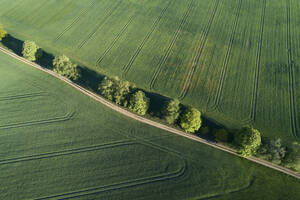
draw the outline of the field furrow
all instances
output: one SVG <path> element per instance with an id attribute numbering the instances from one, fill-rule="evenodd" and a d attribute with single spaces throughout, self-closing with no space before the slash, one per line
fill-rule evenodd
<path id="1" fill-rule="evenodd" d="M 200 40 L 200 43 L 198 47 L 197 52 L 193 60 L 191 68 L 187 75 L 184 77 L 186 77 L 184 82 L 185 82 L 181 93 L 179 97 L 179 99 L 181 99 L 185 98 L 187 92 L 188 92 L 191 82 L 194 73 L 199 61 L 201 55 L 206 42 L 206 40 L 210 30 L 210 28 L 214 20 L 217 9 L 218 9 L 219 3 L 220 0 L 216 0 L 215 3 L 214 8 L 211 15 L 207 25 L 202 36 Z"/>
<path id="2" fill-rule="evenodd" d="M 136 16 L 131 16 L 128 21 L 122 28 L 120 32 L 119 32 L 111 43 L 108 47 L 109 48 L 106 48 L 104 52 L 97 60 L 96 64 L 99 65 L 107 54 L 109 53 L 112 48 L 113 48 L 120 38 L 124 33 L 127 29 L 130 24 L 132 23 L 133 19 Z"/>
<path id="3" fill-rule="evenodd" d="M 291 105 L 289 82 L 289 65 L 286 63 L 289 58 L 287 42 L 289 37 L 287 29 L 288 29 L 288 18 L 287 1 L 282 1 L 278 2 L 272 1 L 266 1 L 266 5 L 263 34 L 261 57 L 261 63 L 259 71 L 259 86 L 257 89 L 257 96 L 256 111 L 254 125 L 268 136 L 273 138 L 278 137 L 275 135 L 281 135 L 282 138 L 287 138 L 292 134 L 291 123 L 290 105 Z M 270 124 L 267 127 L 266 124 Z"/>
<path id="4" fill-rule="evenodd" d="M 252 94 L 251 103 L 251 110 L 250 119 L 251 121 L 255 121 L 256 112 L 256 108 L 258 91 L 259 75 L 261 64 L 262 45 L 263 38 L 264 24 L 265 15 L 266 5 L 266 0 L 261 1 L 263 2 L 261 18 L 260 27 L 260 32 L 258 46 L 257 54 L 256 59 L 256 67 L 254 75 L 254 81 Z"/>
<path id="5" fill-rule="evenodd" d="M 57 41 L 68 31 L 77 23 L 78 23 L 78 21 L 82 19 L 95 4 L 96 2 L 96 0 L 92 1 L 88 7 L 81 10 L 81 11 L 73 20 L 68 26 L 66 26 L 64 30 L 55 38 L 55 42 Z"/>
<path id="6" fill-rule="evenodd" d="M 290 9 L 290 14 L 291 42 L 292 47 L 291 51 L 292 55 L 292 61 L 293 85 L 293 91 L 295 114 L 295 131 L 298 138 L 300 137 L 300 79 L 298 78 L 300 74 L 300 36 L 299 38 L 300 32 L 300 11 L 299 13 L 300 6 L 300 2 L 296 0 L 291 0 L 290 3 L 291 4 Z"/>
<path id="7" fill-rule="evenodd" d="M 126 75 L 130 69 L 135 60 L 143 48 L 146 43 L 149 39 L 154 31 L 158 25 L 161 19 L 163 18 L 166 11 L 172 3 L 172 1 L 169 1 L 167 5 L 161 12 L 157 19 L 155 21 L 150 29 L 150 30 L 145 37 L 138 47 L 135 52 L 132 56 L 127 64 L 123 68 L 123 75 Z"/>
<path id="8" fill-rule="evenodd" d="M 78 49 L 80 49 L 92 38 L 101 27 L 105 24 L 108 19 L 118 8 L 121 3 L 121 1 L 118 1 L 116 5 L 111 8 L 105 16 L 103 20 L 97 25 L 95 27 L 88 35 L 78 46 Z"/>
<path id="9" fill-rule="evenodd" d="M 55 2 L 55 4 L 60 3 L 62 4 L 59 7 L 59 9 L 53 9 L 55 8 L 54 6 L 49 9 L 52 9 L 53 11 L 53 13 L 49 14 L 46 15 L 41 18 L 41 17 L 35 19 L 32 24 L 33 24 L 38 28 L 40 29 L 47 25 L 51 24 L 62 19 L 65 14 L 66 16 L 67 11 L 71 8 L 72 8 L 72 4 L 74 4 L 75 3 L 71 0 L 68 0 L 63 3 L 59 2 Z M 40 12 L 46 12 L 44 10 Z"/>
<path id="10" fill-rule="evenodd" d="M 189 5 L 188 6 L 187 10 L 184 15 L 179 26 L 174 35 L 172 40 L 167 49 L 163 57 L 160 61 L 157 68 L 156 69 L 151 80 L 149 88 L 152 89 L 153 89 L 155 82 L 159 75 L 161 71 L 161 69 L 166 62 L 170 55 L 172 49 L 178 38 L 178 37 L 182 30 L 184 25 L 185 24 L 187 19 L 193 8 L 193 6 L 194 0 L 191 0 Z"/>
<path id="11" fill-rule="evenodd" d="M 75 112 L 71 112 L 63 116 L 40 120 L 36 120 L 24 122 L 14 123 L 2 125 L 0 125 L 0 130 L 9 129 L 25 127 L 29 126 L 38 125 L 54 123 L 60 122 L 64 122 L 69 120 L 74 116 Z"/>
<path id="12" fill-rule="evenodd" d="M 291 19 L 290 21 L 291 16 L 290 11 L 291 13 L 291 4 L 290 0 L 286 0 L 287 16 L 287 27 L 286 25 L 287 31 L 287 42 L 288 54 L 287 65 L 289 69 L 289 82 L 288 80 L 289 86 L 288 84 L 289 90 L 289 96 L 290 100 L 289 102 L 290 112 L 291 130 L 294 137 L 298 137 L 297 129 L 297 125 L 296 108 L 295 102 L 294 81 L 294 58 L 292 52 L 292 48 L 294 48 L 292 44 L 291 31 Z"/>
<path id="13" fill-rule="evenodd" d="M 35 198 L 34 200 L 41 200 L 54 199 L 52 198 L 59 199 L 69 199 L 87 196 L 88 195 L 115 190 L 119 190 L 121 189 L 134 187 L 146 184 L 148 184 L 156 182 L 169 180 L 173 179 L 178 178 L 184 174 L 186 170 L 186 166 L 181 168 L 173 172 L 164 173 L 157 175 L 130 180 L 121 182 L 120 183 L 112 184 L 107 185 L 98 187 L 82 189 L 83 190 L 74 191 L 66 193 L 53 195 L 51 196 Z"/>
<path id="14" fill-rule="evenodd" d="M 229 44 L 227 50 L 222 68 L 221 75 L 218 86 L 217 93 L 215 98 L 213 107 L 216 108 L 218 108 L 220 100 L 222 93 L 224 82 L 226 75 L 229 61 L 230 61 L 232 51 L 231 51 L 235 36 L 237 27 L 239 22 L 239 18 L 243 0 L 239 0 L 239 3 L 237 8 L 236 15 L 234 22 L 233 28 L 231 34 Z"/>
<path id="15" fill-rule="evenodd" d="M 108 148 L 112 148 L 127 145 L 135 144 L 136 143 L 129 140 L 121 140 L 123 141 L 118 141 L 114 142 L 91 146 L 78 148 L 74 149 L 59 151 L 50 152 L 38 154 L 23 156 L 24 157 L 9 158 L 4 160 L 0 160 L 0 165 L 5 165 L 19 162 L 23 162 L 36 160 L 49 158 L 67 155 L 77 154 L 80 153 L 94 151 L 103 149 Z"/>
<path id="16" fill-rule="evenodd" d="M 44 96 L 47 94 L 44 92 L 38 92 L 36 93 L 20 94 L 16 95 L 2 96 L 0 96 L 0 101 L 5 101 L 18 99 L 27 98 L 40 96 Z"/>

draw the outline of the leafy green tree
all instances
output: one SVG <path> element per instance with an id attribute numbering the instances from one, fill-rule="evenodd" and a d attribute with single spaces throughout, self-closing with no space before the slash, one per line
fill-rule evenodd
<path id="1" fill-rule="evenodd" d="M 111 79 L 107 77 L 105 77 L 101 82 L 99 85 L 98 90 L 100 91 L 101 95 L 102 95 L 106 98 L 112 101 L 113 100 L 113 96 L 115 92 L 114 82 Z"/>
<path id="2" fill-rule="evenodd" d="M 80 75 L 79 76 L 79 71 L 77 65 L 72 63 L 68 57 L 64 55 L 60 55 L 62 56 L 56 56 L 53 61 L 54 71 L 59 74 L 73 80 L 77 80 L 78 79 Z"/>
<path id="3" fill-rule="evenodd" d="M 239 152 L 242 156 L 247 157 L 252 155 L 256 153 L 261 144 L 261 135 L 259 131 L 253 128 L 248 127 L 244 127 L 239 131 L 235 134 L 234 141 L 238 148 L 238 154 Z"/>
<path id="4" fill-rule="evenodd" d="M 167 123 L 171 124 L 176 123 L 174 122 L 178 119 L 180 112 L 180 102 L 176 99 L 174 100 L 172 100 L 166 103 L 162 111 L 163 116 Z"/>
<path id="5" fill-rule="evenodd" d="M 31 41 L 27 41 L 29 40 L 25 41 L 23 45 L 23 49 L 22 53 L 23 57 L 27 59 L 27 60 L 34 61 L 36 60 L 36 56 L 37 50 L 40 48 L 34 43 L 36 42 Z"/>
<path id="6" fill-rule="evenodd" d="M 217 142 L 228 142 L 228 131 L 225 129 L 219 129 L 215 131 L 214 134 L 215 138 Z"/>
<path id="7" fill-rule="evenodd" d="M 145 115 L 148 109 L 149 105 L 149 98 L 146 97 L 145 93 L 141 91 L 138 91 L 134 93 L 130 99 L 129 104 L 129 109 L 134 112 L 140 115 Z"/>
<path id="8" fill-rule="evenodd" d="M 128 99 L 129 95 L 131 92 L 132 88 L 131 84 L 127 81 L 123 81 L 118 79 L 115 79 L 115 85 L 114 100 L 116 103 L 116 104 L 125 106 L 125 108 L 128 104 Z"/>
<path id="9" fill-rule="evenodd" d="M 186 132 L 193 133 L 198 130 L 201 126 L 202 122 L 201 117 L 201 112 L 195 108 L 187 108 L 185 112 L 184 112 L 180 118 L 180 125 L 183 129 Z"/>
<path id="10" fill-rule="evenodd" d="M 0 40 L 1 42 L 3 38 L 6 37 L 7 33 L 8 32 L 4 30 L 2 25 L 0 23 Z"/>

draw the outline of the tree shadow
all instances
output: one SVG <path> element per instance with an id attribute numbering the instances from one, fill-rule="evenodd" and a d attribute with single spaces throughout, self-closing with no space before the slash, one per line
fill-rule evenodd
<path id="1" fill-rule="evenodd" d="M 36 63 L 45 68 L 53 70 L 53 66 L 52 62 L 53 64 L 54 55 L 49 53 L 48 53 L 42 49 L 41 48 L 37 51 L 41 51 L 36 53 L 38 54 L 41 53 L 41 57 L 39 58 L 37 58 Z"/>
<path id="2" fill-rule="evenodd" d="M 16 38 L 9 34 L 7 35 L 6 36 L 6 37 L 1 40 L 3 41 L 1 41 L 4 46 L 11 50 L 16 54 L 20 56 L 22 56 L 23 41 Z"/>
<path id="3" fill-rule="evenodd" d="M 92 91 L 97 93 L 98 91 L 98 87 L 100 83 L 104 78 L 104 75 L 102 75 L 97 72 L 86 67 L 80 66 L 78 66 L 80 72 L 80 76 L 78 80 L 74 81 L 76 83 Z"/>

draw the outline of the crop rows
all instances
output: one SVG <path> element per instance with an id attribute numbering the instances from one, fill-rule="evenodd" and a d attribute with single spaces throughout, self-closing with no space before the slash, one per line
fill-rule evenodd
<path id="1" fill-rule="evenodd" d="M 207 25 L 204 30 L 204 34 L 202 34 L 202 35 L 199 46 L 198 47 L 197 52 L 193 60 L 192 66 L 190 70 L 185 78 L 185 82 L 183 88 L 179 97 L 179 99 L 184 99 L 190 87 L 191 82 L 192 78 L 197 66 L 201 55 L 205 45 L 210 29 L 215 17 L 216 12 L 218 8 L 220 0 L 216 0 L 215 3 L 213 10 Z"/>
<path id="2" fill-rule="evenodd" d="M 186 22 L 187 19 L 193 8 L 193 4 L 194 0 L 191 0 L 189 5 L 188 6 L 187 10 L 184 15 L 178 28 L 174 35 L 172 40 L 169 46 L 166 51 L 165 55 L 163 57 L 160 61 L 157 68 L 156 69 L 153 75 L 152 79 L 150 83 L 150 89 L 152 89 L 157 79 L 161 72 L 162 67 L 166 62 L 170 55 L 172 49 L 178 38 L 179 34 L 180 34 L 183 27 Z"/>
<path id="3" fill-rule="evenodd" d="M 135 187 L 141 185 L 152 183 L 160 181 L 164 181 L 169 180 L 180 177 L 184 174 L 186 170 L 186 166 L 184 164 L 184 166 L 175 171 L 171 172 L 162 173 L 160 174 L 147 177 L 139 178 L 134 179 L 106 185 L 97 187 L 93 187 L 79 190 L 55 195 L 43 197 L 35 198 L 35 200 L 39 200 L 54 199 L 52 198 L 59 199 L 71 199 L 77 197 L 81 197 L 97 193 L 105 192 L 114 190 L 118 190 L 126 188 Z"/>
<path id="4" fill-rule="evenodd" d="M 252 94 L 251 103 L 251 109 L 250 120 L 255 121 L 256 113 L 257 98 L 258 92 L 258 87 L 259 75 L 261 63 L 262 45 L 264 28 L 264 24 L 266 5 L 266 0 L 263 0 L 262 3 L 263 3 L 262 10 L 260 27 L 260 31 L 258 47 L 256 58 L 256 66 L 254 76 L 254 82 Z"/>
<path id="5" fill-rule="evenodd" d="M 75 191 L 43 197 L 35 198 L 35 200 L 56 199 L 71 199 L 77 197 L 82 197 L 88 195 L 114 190 L 117 190 L 125 188 L 135 187 L 140 185 L 152 183 L 160 181 L 164 181 L 169 180 L 180 177 L 186 172 L 187 168 L 187 163 L 185 159 L 180 156 L 176 151 L 176 153 L 172 153 L 173 150 L 170 151 L 170 149 L 153 144 L 154 143 L 147 142 L 142 139 L 134 137 L 138 140 L 137 141 L 141 142 L 140 144 L 148 146 L 152 148 L 158 149 L 169 154 L 170 153 L 175 154 L 176 157 L 180 157 L 181 163 L 181 167 L 178 169 L 174 171 L 162 173 L 155 175 L 147 177 L 139 178 L 134 179 L 106 185 L 103 186 L 87 188 Z"/>
<path id="6" fill-rule="evenodd" d="M 292 132 L 293 136 L 298 137 L 297 132 L 297 127 L 296 108 L 295 103 L 294 84 L 294 74 L 293 70 L 294 62 L 292 52 L 291 34 L 290 19 L 290 0 L 286 0 L 287 10 L 287 41 L 288 55 L 288 59 L 289 77 L 289 95 L 290 113 L 290 117 Z"/>
<path id="7" fill-rule="evenodd" d="M 64 116 L 51 118 L 47 119 L 40 120 L 36 120 L 25 122 L 13 123 L 4 125 L 0 125 L 0 130 L 7 129 L 18 128 L 28 126 L 39 125 L 43 124 L 47 124 L 59 122 L 67 121 L 71 119 L 75 114 L 75 112 L 71 112 L 69 113 L 68 113 Z"/>
<path id="8" fill-rule="evenodd" d="M 43 3 L 45 2 L 40 2 L 40 5 L 37 7 L 32 10 L 34 11 L 29 11 L 31 12 L 26 15 L 27 16 L 22 17 L 22 21 L 30 22 L 35 16 L 34 14 L 38 13 L 38 11 L 39 11 L 44 7 L 48 5 L 46 4 L 50 2 L 47 2 Z"/>
<path id="9" fill-rule="evenodd" d="M 72 22 L 72 23 L 69 24 L 56 38 L 55 41 L 57 41 L 68 31 L 77 23 L 78 23 L 81 18 L 85 16 L 90 9 L 93 8 L 94 4 L 95 6 L 96 0 L 95 0 L 91 2 L 90 7 L 89 5 L 86 9 L 82 9 L 82 11 L 76 16 Z"/>
<path id="10" fill-rule="evenodd" d="M 134 15 L 133 17 L 132 15 L 129 19 L 129 21 L 123 26 L 121 30 L 116 36 L 112 42 L 104 52 L 98 59 L 96 63 L 98 66 L 101 63 L 104 58 L 110 51 L 121 37 L 127 29 L 130 24 L 132 23 Z"/>
<path id="11" fill-rule="evenodd" d="M 160 21 L 164 15 L 169 6 L 171 5 L 172 1 L 169 1 L 167 5 L 162 11 L 158 17 L 155 21 L 150 30 L 147 34 L 146 36 L 141 43 L 134 54 L 131 58 L 128 64 L 123 67 L 123 71 L 124 75 L 129 71 L 136 58 L 139 54 L 150 37 L 156 28 Z"/>
<path id="12" fill-rule="evenodd" d="M 78 46 L 79 50 L 80 49 L 92 38 L 101 27 L 108 19 L 117 9 L 121 3 L 121 1 L 118 1 L 118 2 L 115 6 L 110 9 L 110 10 L 101 22 L 96 26 L 95 27 L 89 34 Z"/>
<path id="13" fill-rule="evenodd" d="M 230 59 L 232 47 L 234 40 L 235 35 L 239 20 L 240 11 L 242 6 L 242 0 L 239 0 L 239 3 L 237 8 L 236 15 L 230 38 L 229 45 L 226 53 L 224 62 L 222 68 L 220 80 L 218 85 L 217 94 L 214 101 L 213 109 L 217 108 L 219 104 L 222 93 L 224 82 L 226 76 L 229 60 L 230 62 Z"/>
<path id="14" fill-rule="evenodd" d="M 16 3 L 16 5 L 15 5 L 10 9 L 4 13 L 0 15 L 3 16 L 14 16 L 16 10 L 17 11 L 21 6 L 22 8 L 23 3 L 25 3 L 25 1 L 19 0 L 21 2 Z"/>
<path id="15" fill-rule="evenodd" d="M 54 13 L 53 12 L 51 16 L 46 18 L 47 17 L 45 17 L 41 19 L 38 20 L 40 21 L 33 23 L 39 28 L 40 28 L 44 25 L 46 24 L 50 24 L 51 23 L 53 19 L 57 19 L 60 16 L 65 12 L 66 8 L 70 7 L 70 5 L 74 2 L 71 0 L 55 12 Z"/>
<path id="16" fill-rule="evenodd" d="M 108 143 L 79 148 L 66 150 L 61 151 L 57 151 L 44 153 L 31 155 L 20 157 L 6 159 L 4 160 L 0 160 L 0 165 L 9 164 L 20 162 L 22 162 L 36 160 L 42 159 L 55 157 L 59 156 L 70 155 L 80 153 L 94 151 L 109 148 L 122 146 L 126 145 L 135 144 L 135 142 L 133 142 L 130 140 L 122 140 L 120 141 L 119 141 Z"/>

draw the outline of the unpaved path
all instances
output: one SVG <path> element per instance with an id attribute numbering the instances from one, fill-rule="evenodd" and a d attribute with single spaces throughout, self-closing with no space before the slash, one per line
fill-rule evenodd
<path id="1" fill-rule="evenodd" d="M 217 149 L 233 154 L 237 156 L 241 157 L 236 151 L 226 146 L 219 144 L 209 142 L 192 134 L 188 134 L 182 131 L 169 127 L 165 125 L 148 119 L 135 114 L 128 111 L 110 102 L 96 94 L 74 83 L 68 79 L 64 77 L 59 75 L 52 71 L 48 69 L 43 68 L 39 65 L 35 63 L 29 61 L 1 47 L 0 46 L 0 51 L 7 54 L 16 59 L 33 67 L 37 69 L 45 72 L 63 81 L 79 91 L 84 94 L 99 102 L 113 110 L 117 111 L 121 114 L 141 122 L 176 134 L 190 139 L 210 146 Z M 300 179 L 300 175 L 291 170 L 281 166 L 276 165 L 270 162 L 254 157 L 248 157 L 247 159 L 254 162 L 276 170 L 284 173 L 294 177 Z"/>

